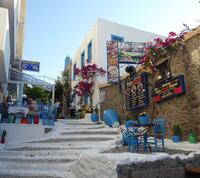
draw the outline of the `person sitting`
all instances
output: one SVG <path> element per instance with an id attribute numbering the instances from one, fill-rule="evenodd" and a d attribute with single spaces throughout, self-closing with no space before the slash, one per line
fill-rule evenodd
<path id="1" fill-rule="evenodd" d="M 8 116 L 9 101 L 9 98 L 4 96 L 3 99 L 3 100 L 0 107 L 1 118 L 1 122 L 0 120 L 1 124 L 3 122 L 7 122 Z"/>
<path id="2" fill-rule="evenodd" d="M 36 102 L 32 99 L 34 98 L 28 98 L 27 103 L 27 107 L 29 110 L 28 115 L 29 115 L 33 116 L 38 115 L 36 109 Z"/>

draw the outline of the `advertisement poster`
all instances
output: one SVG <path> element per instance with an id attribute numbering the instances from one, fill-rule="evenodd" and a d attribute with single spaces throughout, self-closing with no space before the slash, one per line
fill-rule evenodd
<path id="1" fill-rule="evenodd" d="M 139 60 L 144 54 L 144 49 L 146 45 L 146 43 L 132 42 L 118 42 L 118 55 L 119 63 L 127 63 L 138 64 Z"/>
<path id="2" fill-rule="evenodd" d="M 33 61 L 21 60 L 21 68 L 22 70 L 33 71 L 39 72 L 40 64 L 39 62 Z"/>
<path id="3" fill-rule="evenodd" d="M 130 80 L 125 83 L 125 96 L 126 110 L 129 110 L 143 107 L 148 105 L 149 101 L 148 86 L 148 81 L 146 73 L 136 77 Z"/>
<path id="4" fill-rule="evenodd" d="M 118 56 L 118 42 L 110 41 L 108 41 L 107 44 L 107 69 L 108 83 L 118 83 L 119 81 L 119 73 Z"/>
<path id="5" fill-rule="evenodd" d="M 167 80 L 163 82 L 156 84 L 153 89 L 153 96 L 154 102 L 158 103 L 165 100 L 172 98 L 178 95 L 184 94 L 186 91 L 184 79 L 184 77 L 185 76 L 182 75 L 178 76 L 169 80 Z"/>

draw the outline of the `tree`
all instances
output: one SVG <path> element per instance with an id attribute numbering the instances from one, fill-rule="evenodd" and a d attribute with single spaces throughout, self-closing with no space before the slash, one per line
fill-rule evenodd
<path id="1" fill-rule="evenodd" d="M 62 83 L 61 78 L 60 80 L 59 76 L 55 82 L 55 99 L 61 102 L 63 102 L 63 98 L 64 86 Z"/>
<path id="2" fill-rule="evenodd" d="M 42 88 L 38 86 L 36 86 L 24 85 L 24 94 L 26 94 L 28 98 L 29 97 L 30 97 L 37 101 L 46 102 L 48 102 L 50 98 L 50 92 L 45 90 Z"/>

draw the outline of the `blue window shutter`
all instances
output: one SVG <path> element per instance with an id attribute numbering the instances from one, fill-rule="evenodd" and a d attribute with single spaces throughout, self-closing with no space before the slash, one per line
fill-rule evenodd
<path id="1" fill-rule="evenodd" d="M 76 62 L 73 66 L 73 80 L 74 80 L 76 75 L 75 72 L 76 66 Z"/>
<path id="2" fill-rule="evenodd" d="M 86 51 L 82 52 L 81 57 L 81 67 L 82 69 L 85 63 L 85 52 Z"/>
<path id="3" fill-rule="evenodd" d="M 88 63 L 91 63 L 92 59 L 92 43 L 91 41 L 88 45 Z"/>
<path id="4" fill-rule="evenodd" d="M 111 37 L 111 41 L 113 41 L 124 42 L 124 37 L 119 36 L 115 35 L 112 34 Z"/>

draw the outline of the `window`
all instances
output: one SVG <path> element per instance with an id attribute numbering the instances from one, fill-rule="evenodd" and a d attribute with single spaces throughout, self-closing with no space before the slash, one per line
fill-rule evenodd
<path id="1" fill-rule="evenodd" d="M 86 51 L 82 52 L 81 57 L 81 67 L 82 69 L 85 63 L 85 52 Z"/>
<path id="2" fill-rule="evenodd" d="M 91 63 L 92 59 L 92 43 L 91 41 L 88 45 L 88 63 Z"/>
<path id="3" fill-rule="evenodd" d="M 111 35 L 111 41 L 113 41 L 124 42 L 124 37 L 119 36 L 115 35 Z"/>
<path id="4" fill-rule="evenodd" d="M 76 62 L 73 66 L 73 80 L 75 80 L 76 76 L 76 71 L 75 73 L 76 67 Z"/>
<path id="5" fill-rule="evenodd" d="M 168 59 L 166 60 L 165 60 L 156 65 L 156 68 L 158 72 L 157 81 L 161 81 L 167 79 L 171 77 L 170 64 L 170 60 Z"/>

